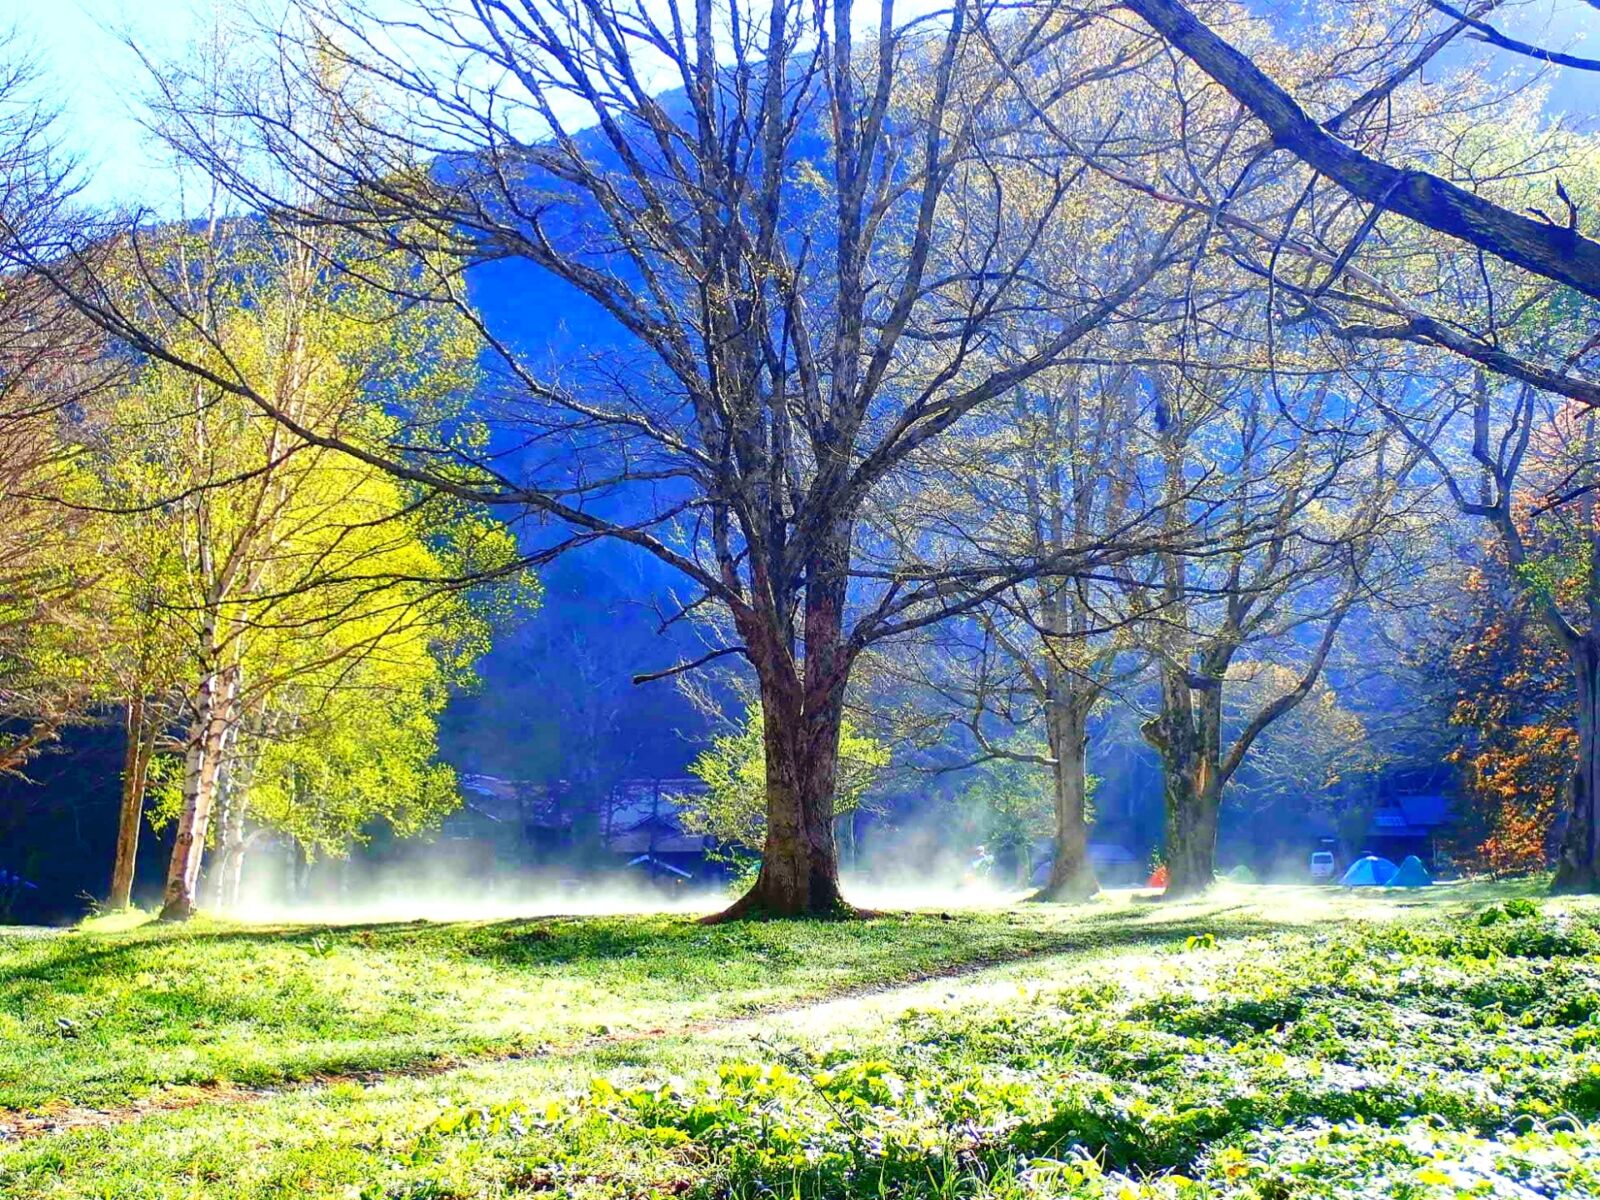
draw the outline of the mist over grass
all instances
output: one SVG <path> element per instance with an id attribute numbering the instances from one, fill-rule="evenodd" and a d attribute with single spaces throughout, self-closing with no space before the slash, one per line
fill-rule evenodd
<path id="1" fill-rule="evenodd" d="M 393 860 L 350 860 L 320 863 L 308 882 L 295 887 L 278 855 L 260 855 L 247 864 L 239 902 L 213 914 L 247 924 L 311 923 L 341 925 L 413 921 L 499 921 L 559 916 L 706 915 L 722 910 L 748 886 L 747 879 L 663 881 L 619 864 L 575 864 L 537 867 L 498 864 L 490 871 L 466 866 L 448 841 L 414 844 Z M 875 911 L 997 908 L 1029 895 L 1022 881 L 972 872 L 973 848 L 960 836 L 930 820 L 917 822 L 880 847 L 866 849 L 841 875 L 844 894 L 852 904 Z"/>
<path id="2" fill-rule="evenodd" d="M 152 923 L 119 932 L 82 931 L 0 945 L 0 1108 L 35 1110 L 55 1105 L 117 1105 L 170 1086 L 274 1083 L 336 1072 L 399 1068 L 540 1050 L 559 1044 L 738 1014 L 981 963 L 1093 945 L 1103 936 L 1138 936 L 1183 924 L 1154 909 L 1106 903 L 1119 920 L 1102 935 L 1073 914 L 1040 910 L 910 913 L 851 923 L 764 922 L 709 927 L 673 914 L 438 921 L 312 922 L 251 923 L 202 917 L 183 927 Z"/>

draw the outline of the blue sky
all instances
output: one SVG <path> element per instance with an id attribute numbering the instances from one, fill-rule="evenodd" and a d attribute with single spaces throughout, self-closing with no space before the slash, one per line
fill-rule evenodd
<path id="1" fill-rule="evenodd" d="M 113 30 L 124 29 L 158 53 L 181 48 L 204 5 L 184 0 L 0 0 L 0 28 L 14 29 L 38 57 L 50 99 L 62 110 L 61 134 L 69 150 L 82 161 L 88 187 L 85 198 L 95 203 L 164 202 L 169 192 L 163 172 L 143 144 L 143 132 L 132 114 L 143 85 L 137 66 Z"/>
<path id="2" fill-rule="evenodd" d="M 50 92 L 63 111 L 62 138 L 81 162 L 87 183 L 84 198 L 93 204 L 146 205 L 169 209 L 174 199 L 170 172 L 146 147 L 134 113 L 144 83 L 136 63 L 118 38 L 118 31 L 127 31 L 159 59 L 180 51 L 195 31 L 209 26 L 213 3 L 206 0 L 0 0 L 0 28 L 15 28 L 40 57 Z M 1600 11 L 1581 0 L 1535 0 L 1518 11 L 1495 17 L 1505 30 L 1546 45 L 1600 56 Z M 1552 72 L 1552 108 L 1600 115 L 1600 75 L 1570 70 Z M 233 6 L 223 3 L 214 6 L 226 12 Z M 1269 10 L 1279 5 L 1256 0 Z"/>

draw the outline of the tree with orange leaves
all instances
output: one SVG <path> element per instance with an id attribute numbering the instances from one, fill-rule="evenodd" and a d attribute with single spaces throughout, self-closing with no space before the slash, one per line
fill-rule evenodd
<path id="1" fill-rule="evenodd" d="M 1460 737 L 1449 758 L 1461 767 L 1465 805 L 1456 850 L 1463 863 L 1499 876 L 1537 870 L 1548 863 L 1551 827 L 1560 810 L 1579 750 L 1567 653 L 1536 614 L 1492 538 L 1487 542 L 1485 559 L 1467 572 L 1462 590 L 1468 625 L 1447 650 L 1444 667 L 1449 677 L 1449 721 Z"/>

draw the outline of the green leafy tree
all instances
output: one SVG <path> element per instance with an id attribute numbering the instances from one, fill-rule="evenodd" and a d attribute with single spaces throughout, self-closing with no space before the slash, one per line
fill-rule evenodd
<path id="1" fill-rule="evenodd" d="M 428 437 L 447 425 L 468 443 L 481 435 L 461 410 L 477 379 L 475 351 L 461 315 L 396 300 L 404 263 L 379 255 L 365 261 L 369 279 L 388 275 L 389 289 L 330 279 L 320 263 L 342 250 L 333 237 L 313 246 L 259 222 L 219 223 L 201 234 L 181 231 L 141 250 L 141 274 L 126 281 L 131 297 L 154 308 L 161 304 L 153 276 L 175 289 L 203 286 L 210 292 L 209 329 L 193 333 L 175 319 L 170 343 L 278 398 L 292 419 L 273 419 L 235 389 L 149 358 L 100 420 L 80 435 L 74 498 L 102 510 L 126 535 L 100 583 L 110 611 L 140 616 L 172 665 L 183 760 L 176 843 L 163 912 L 178 919 L 193 911 L 206 845 L 215 839 L 234 877 L 251 783 L 275 783 L 271 810 L 290 831 L 314 829 L 319 848 L 359 826 L 354 807 L 394 815 L 414 804 L 437 812 L 443 775 L 382 800 L 362 778 L 335 788 L 302 757 L 297 778 L 323 781 L 313 789 L 281 787 L 284 757 L 261 749 L 280 735 L 351 764 L 351 726 L 360 716 L 342 697 L 357 695 L 377 714 L 389 703 L 413 703 L 427 728 L 382 720 L 410 749 L 386 758 L 394 779 L 400 757 L 416 760 L 419 735 L 432 750 L 432 721 L 449 686 L 471 681 L 471 664 L 488 645 L 488 614 L 521 590 L 515 541 L 505 527 L 449 496 L 405 482 L 322 442 L 333 433 L 354 442 L 393 440 L 406 420 L 423 415 Z M 322 823 L 289 812 L 284 796 L 297 795 L 342 816 Z M 129 638 L 112 641 L 125 658 Z"/>
<path id="2" fill-rule="evenodd" d="M 1057 833 L 1056 812 L 1055 771 L 1049 764 L 1048 747 L 1018 739 L 1007 746 L 1011 753 L 991 760 L 978 769 L 962 797 L 974 836 L 992 852 L 1010 852 L 1024 873 L 1029 868 L 1033 844 Z M 1092 820 L 1091 804 L 1096 777 L 1084 774 L 1082 801 L 1085 821 Z M 1055 847 L 1056 856 L 1062 853 L 1059 841 Z M 1051 898 L 1048 889 L 1040 898 Z"/>
<path id="3" fill-rule="evenodd" d="M 711 747 L 700 754 L 690 766 L 690 772 L 707 786 L 703 795 L 680 797 L 682 823 L 687 831 L 709 835 L 728 850 L 753 849 L 763 845 L 766 834 L 767 765 L 765 755 L 767 716 L 759 700 L 747 706 L 743 721 L 735 731 L 714 737 Z M 866 807 L 871 790 L 891 761 L 890 748 L 861 729 L 848 715 L 841 726 L 835 820 L 842 823 L 851 821 L 857 811 Z"/>

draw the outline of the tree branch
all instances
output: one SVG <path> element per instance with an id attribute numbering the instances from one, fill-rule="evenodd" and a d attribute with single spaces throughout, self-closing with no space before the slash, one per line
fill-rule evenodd
<path id="1" fill-rule="evenodd" d="M 1394 167 L 1344 144 L 1313 120 L 1288 93 L 1243 54 L 1200 22 L 1180 0 L 1123 0 L 1126 4 L 1267 126 L 1276 143 L 1354 195 L 1550 279 L 1570 286 L 1588 296 L 1600 300 L 1600 243 L 1573 230 L 1521 216 L 1426 171 Z"/>

